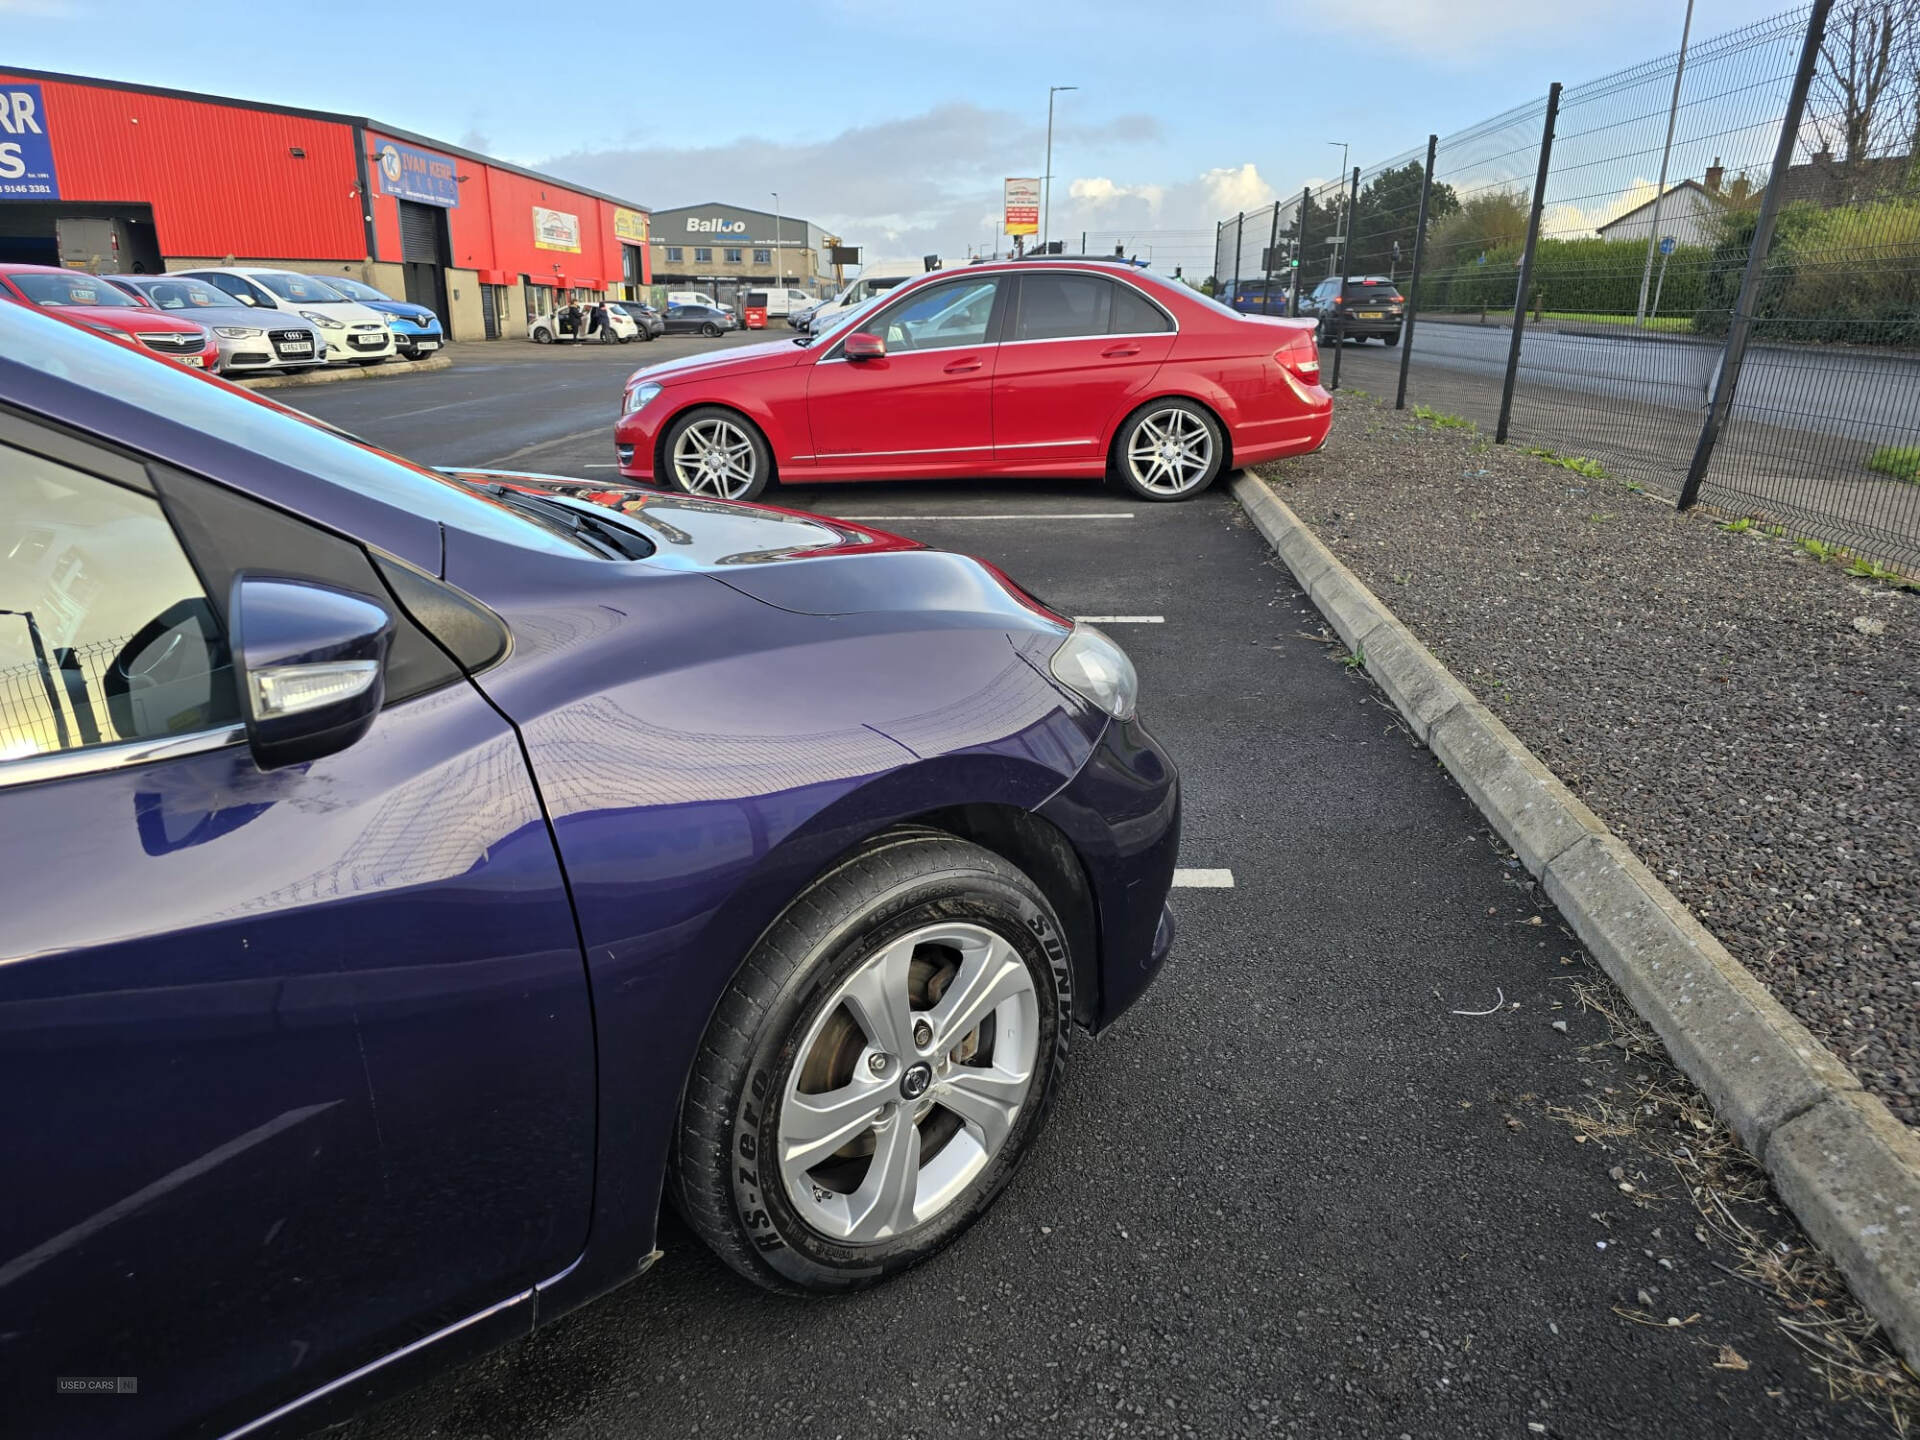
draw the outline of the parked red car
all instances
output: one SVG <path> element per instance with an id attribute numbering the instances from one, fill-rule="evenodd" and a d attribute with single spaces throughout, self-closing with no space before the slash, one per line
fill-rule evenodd
<path id="1" fill-rule="evenodd" d="M 1182 284 L 1125 262 L 1052 257 L 930 273 L 878 297 L 821 334 L 732 349 L 641 368 L 628 381 L 615 434 L 620 474 L 701 495 L 751 500 L 776 478 L 790 482 L 997 475 L 1113 478 L 1143 500 L 1182 500 L 1207 488 L 1224 469 L 1318 449 L 1331 427 L 1331 399 L 1321 387 L 1312 322 L 1239 314 Z"/>
<path id="2" fill-rule="evenodd" d="M 50 310 L 61 317 L 194 368 L 213 370 L 220 356 L 217 341 L 205 327 L 166 314 L 97 277 L 80 271 L 30 264 L 0 263 L 0 292 L 10 299 Z"/>

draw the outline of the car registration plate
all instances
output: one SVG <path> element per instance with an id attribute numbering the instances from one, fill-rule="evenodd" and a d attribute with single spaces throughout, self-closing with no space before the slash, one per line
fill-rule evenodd
<path id="1" fill-rule="evenodd" d="M 198 368 L 204 368 L 204 357 L 200 355 L 182 356 L 182 362 L 189 367 Z"/>
<path id="2" fill-rule="evenodd" d="M 312 354 L 312 345 L 296 342 L 289 342 L 282 345 L 282 350 L 289 355 L 300 355 L 307 356 Z"/>
<path id="3" fill-rule="evenodd" d="M 432 340 L 421 340 L 415 342 L 415 348 L 420 351 L 433 351 L 439 349 L 439 342 Z"/>
<path id="4" fill-rule="evenodd" d="M 1358 318 L 1365 320 L 1376 320 L 1385 318 L 1384 312 L 1358 312 Z"/>

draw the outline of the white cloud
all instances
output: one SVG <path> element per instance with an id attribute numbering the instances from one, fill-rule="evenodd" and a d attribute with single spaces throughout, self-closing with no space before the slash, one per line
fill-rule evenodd
<path id="1" fill-rule="evenodd" d="M 784 213 L 808 218 L 876 257 L 938 253 L 957 257 L 995 240 L 1003 179 L 1009 174 L 1033 174 L 1045 140 L 1043 128 L 1007 112 L 955 101 L 894 120 L 853 127 L 818 142 L 745 137 L 710 146 L 641 145 L 576 152 L 538 161 L 539 168 L 662 209 L 716 199 L 765 210 L 777 188 Z M 1056 156 L 1064 145 L 1077 154 L 1112 154 L 1160 139 L 1159 123 L 1150 116 L 1131 114 L 1055 127 Z M 1063 178 L 1055 181 L 1053 200 L 1057 233 L 1068 186 Z"/>

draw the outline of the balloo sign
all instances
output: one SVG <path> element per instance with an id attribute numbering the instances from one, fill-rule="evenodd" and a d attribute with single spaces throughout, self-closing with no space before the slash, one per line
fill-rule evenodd
<path id="1" fill-rule="evenodd" d="M 45 126 L 41 92 L 39 84 L 18 83 L 0 87 L 0 199 L 58 199 L 59 191 L 50 142 Z"/>

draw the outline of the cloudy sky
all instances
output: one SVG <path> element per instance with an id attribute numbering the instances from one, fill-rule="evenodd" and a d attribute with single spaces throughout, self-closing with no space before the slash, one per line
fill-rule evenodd
<path id="1" fill-rule="evenodd" d="M 1210 254 L 1213 221 L 1339 171 L 1341 139 L 1365 165 L 1539 95 L 1553 79 L 1574 83 L 1676 48 L 1685 0 L 1617 0 L 1580 8 L 1530 0 L 1347 0 L 1337 5 L 1215 0 L 1192 9 L 1127 0 L 989 0 L 905 7 L 892 0 L 646 6 L 615 0 L 532 6 L 488 0 L 338 0 L 324 8 L 266 0 L 0 0 L 8 63 L 359 113 L 576 179 L 658 208 L 715 199 L 768 208 L 777 188 L 783 210 L 815 220 L 876 256 L 956 255 L 994 244 L 1002 177 L 1042 172 L 1048 85 L 1078 85 L 1057 99 L 1051 225 L 1056 236 L 1127 234 L 1195 264 Z M 1696 0 L 1696 38 L 1782 10 L 1780 0 Z"/>

